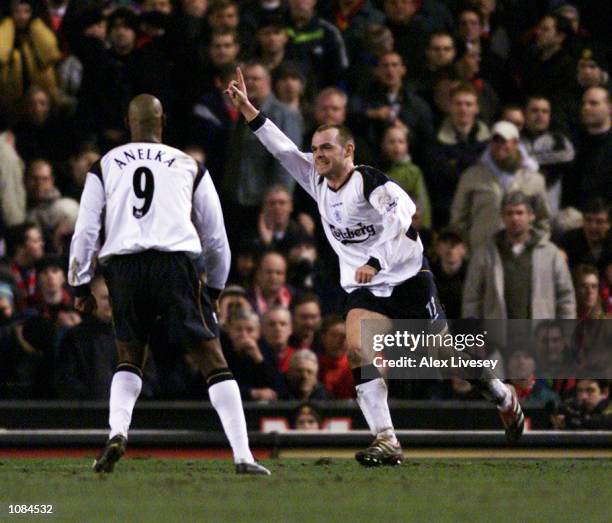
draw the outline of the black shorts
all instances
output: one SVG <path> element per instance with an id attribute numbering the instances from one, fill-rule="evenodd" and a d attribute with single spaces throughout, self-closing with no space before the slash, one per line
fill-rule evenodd
<path id="1" fill-rule="evenodd" d="M 439 321 L 441 325 L 445 323 L 446 316 L 437 294 L 437 290 L 433 275 L 430 270 L 425 258 L 423 268 L 413 277 L 396 286 L 389 297 L 378 297 L 365 287 L 357 289 L 348 295 L 344 312 L 345 317 L 351 309 L 359 308 L 380 313 L 391 319 L 426 319 Z"/>
<path id="2" fill-rule="evenodd" d="M 161 320 L 168 335 L 168 342 L 187 346 L 202 340 L 210 340 L 218 337 L 219 329 L 210 299 L 198 275 L 193 262 L 187 254 L 182 252 L 165 252 L 151 250 L 127 255 L 114 256 L 104 268 L 103 273 L 109 289 L 116 337 L 119 341 L 147 343 L 155 321 Z"/>

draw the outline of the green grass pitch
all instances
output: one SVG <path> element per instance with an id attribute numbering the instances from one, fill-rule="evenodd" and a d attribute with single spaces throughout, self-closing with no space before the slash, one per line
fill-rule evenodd
<path id="1" fill-rule="evenodd" d="M 612 518 L 612 463 L 608 460 L 456 460 L 426 459 L 407 462 L 396 468 L 363 469 L 351 460 L 271 460 L 264 463 L 274 472 L 270 477 L 236 477 L 229 461 L 181 459 L 164 460 L 143 458 L 124 459 L 117 466 L 114 474 L 99 477 L 90 470 L 90 459 L 0 459 L 0 521 L 133 522 L 294 522 L 463 522 L 487 521 L 504 522 L 609 522 Z M 8 504 L 52 504 L 54 516 L 8 515 Z"/>

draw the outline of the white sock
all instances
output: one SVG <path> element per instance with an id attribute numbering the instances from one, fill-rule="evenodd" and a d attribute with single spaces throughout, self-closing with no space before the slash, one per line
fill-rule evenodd
<path id="1" fill-rule="evenodd" d="M 142 379 L 135 373 L 124 371 L 118 371 L 114 375 L 112 380 L 110 394 L 109 423 L 111 431 L 109 439 L 118 434 L 120 434 L 127 438 L 127 436 L 131 421 L 133 409 L 142 388 Z"/>
<path id="2" fill-rule="evenodd" d="M 512 395 L 510 390 L 508 386 L 503 383 L 500 379 L 496 378 L 487 381 L 489 393 L 493 396 L 495 403 L 497 403 L 499 410 L 503 411 L 507 410 L 511 407 L 512 401 Z"/>
<path id="3" fill-rule="evenodd" d="M 249 448 L 247 429 L 239 388 L 236 381 L 232 379 L 219 382 L 210 386 L 208 390 L 211 403 L 217 412 L 221 421 L 224 431 L 232 449 L 235 463 L 245 462 L 250 463 L 254 463 L 254 458 Z"/>
<path id="4" fill-rule="evenodd" d="M 387 401 L 387 387 L 383 378 L 378 378 L 360 384 L 356 386 L 357 394 L 357 402 L 361 409 L 373 435 L 391 439 L 393 444 L 398 444 L 395 434 Z"/>

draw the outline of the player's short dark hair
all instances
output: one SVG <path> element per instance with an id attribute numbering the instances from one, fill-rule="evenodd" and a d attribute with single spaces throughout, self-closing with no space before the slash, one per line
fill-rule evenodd
<path id="1" fill-rule="evenodd" d="M 467 6 L 462 8 L 459 12 L 457 16 L 457 23 L 463 14 L 467 12 L 476 14 L 478 18 L 481 25 L 483 25 L 485 21 L 484 16 L 481 10 L 475 7 L 471 7 Z"/>
<path id="2" fill-rule="evenodd" d="M 343 146 L 350 142 L 354 144 L 355 143 L 353 134 L 346 126 L 339 124 L 323 124 L 316 129 L 315 133 L 325 132 L 326 130 L 335 129 L 338 131 L 338 139 L 339 143 Z"/>
<path id="3" fill-rule="evenodd" d="M 107 19 L 107 24 L 110 32 L 115 25 L 121 25 L 129 28 L 138 34 L 139 24 L 139 17 L 132 9 L 125 7 L 118 7 L 111 12 Z"/>
<path id="4" fill-rule="evenodd" d="M 595 214 L 606 213 L 609 219 L 611 218 L 610 213 L 612 209 L 609 203 L 604 199 L 600 197 L 596 197 L 587 201 L 583 209 L 583 214 Z"/>
<path id="5" fill-rule="evenodd" d="M 508 206 L 513 206 L 524 205 L 532 214 L 534 211 L 533 204 L 531 198 L 527 195 L 521 191 L 514 191 L 506 193 L 503 197 L 501 207 L 502 211 Z"/>
<path id="6" fill-rule="evenodd" d="M 464 238 L 461 233 L 457 230 L 448 226 L 447 228 L 441 230 L 436 239 L 436 243 L 450 243 L 453 247 L 457 245 L 466 243 Z"/>
<path id="7" fill-rule="evenodd" d="M 550 98 L 542 93 L 532 93 L 526 97 L 525 105 L 525 109 L 532 101 L 542 100 L 546 100 L 544 101 L 548 102 L 550 106 L 551 104 Z M 518 109 L 522 109 L 519 105 L 515 105 Z M 511 105 L 510 104 L 509 108 L 513 108 L 515 106 Z"/>
<path id="8" fill-rule="evenodd" d="M 4 237 L 5 239 L 7 255 L 10 257 L 14 256 L 18 247 L 25 245 L 27 238 L 27 233 L 34 228 L 40 230 L 39 226 L 33 222 L 25 222 L 20 224 L 12 226 L 6 229 Z"/>
<path id="9" fill-rule="evenodd" d="M 306 293 L 299 295 L 291 302 L 290 306 L 290 310 L 293 315 L 296 309 L 301 306 L 308 303 L 316 303 L 321 309 L 321 301 L 318 295 L 313 292 L 306 292 Z"/>
<path id="10" fill-rule="evenodd" d="M 438 30 L 431 33 L 428 38 L 428 47 L 430 46 L 433 39 L 436 38 L 442 37 L 446 37 L 450 38 L 452 42 L 454 47 L 456 47 L 454 38 L 452 34 L 447 31 L 443 30 Z"/>

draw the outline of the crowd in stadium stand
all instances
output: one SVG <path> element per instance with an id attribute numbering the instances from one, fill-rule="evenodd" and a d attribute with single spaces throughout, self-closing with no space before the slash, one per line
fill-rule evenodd
<path id="1" fill-rule="evenodd" d="M 207 166 L 221 197 L 233 258 L 229 283 L 219 302 L 223 349 L 246 401 L 353 399 L 354 389 L 346 348 L 337 260 L 322 232 L 315 203 L 258 141 L 223 91 L 241 65 L 250 99 L 300 147 L 308 150 L 313 132 L 322 124 L 345 124 L 356 137 L 356 163 L 379 168 L 406 190 L 418 206 L 414 221 L 431 261 L 448 318 L 605 319 L 612 311 L 612 142 L 610 78 L 612 3 L 604 0 L 200 0 L 13 0 L 5 2 L 0 25 L 0 306 L 0 398 L 106 399 L 117 360 L 107 288 L 101 276 L 92 282 L 99 309 L 89 318 L 79 315 L 66 280 L 66 260 L 88 167 L 110 149 L 129 140 L 124 118 L 130 98 L 145 91 L 158 97 L 167 114 L 164 142 L 182 149 Z M 504 367 L 511 370 L 521 399 L 572 403 L 574 409 L 586 408 L 575 379 L 536 380 L 541 359 L 560 365 L 595 333 L 571 337 L 552 320 L 535 333 L 543 348 L 536 358 L 520 351 L 503 355 Z M 152 334 L 142 396 L 159 399 L 205 399 L 206 385 L 182 347 L 167 347 L 162 321 Z M 468 383 L 458 379 L 439 382 L 398 382 L 389 385 L 391 398 L 470 399 L 477 396 Z M 600 394 L 594 408 L 604 411 L 608 406 L 606 382 L 591 382 Z"/>

